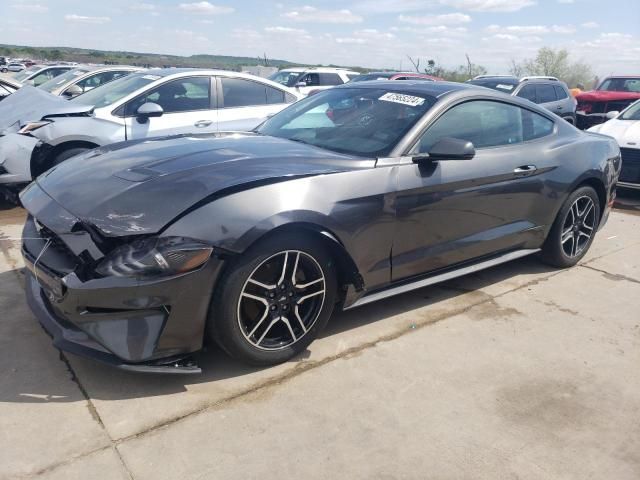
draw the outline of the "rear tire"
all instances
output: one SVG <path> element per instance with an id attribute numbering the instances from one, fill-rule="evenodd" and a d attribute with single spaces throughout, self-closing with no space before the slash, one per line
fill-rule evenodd
<path id="1" fill-rule="evenodd" d="M 219 281 L 211 303 L 207 326 L 208 336 L 231 356 L 245 363 L 258 366 L 266 366 L 281 363 L 305 350 L 326 325 L 335 305 L 337 289 L 336 264 L 320 240 L 302 234 L 284 233 L 275 235 L 258 243 L 232 261 Z"/>
<path id="2" fill-rule="evenodd" d="M 567 199 L 560 210 L 545 241 L 540 256 L 544 262 L 556 267 L 563 268 L 574 266 L 585 256 L 595 237 L 600 219 L 600 207 L 599 198 L 595 190 L 589 186 L 583 186 L 574 191 Z"/>

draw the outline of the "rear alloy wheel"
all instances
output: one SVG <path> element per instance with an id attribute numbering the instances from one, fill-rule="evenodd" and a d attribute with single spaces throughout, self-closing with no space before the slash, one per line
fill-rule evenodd
<path id="1" fill-rule="evenodd" d="M 561 209 L 556 219 L 542 250 L 542 258 L 549 264 L 563 268 L 575 265 L 587 252 L 592 243 L 598 228 L 600 217 L 599 199 L 594 189 L 588 185 L 578 189 L 571 194 Z"/>
<path id="2" fill-rule="evenodd" d="M 296 237 L 286 234 L 270 239 L 245 253 L 221 280 L 211 308 L 210 333 L 219 345 L 231 355 L 245 362 L 257 365 L 269 365 L 285 361 L 303 350 L 311 343 L 326 324 L 334 306 L 336 290 L 336 272 L 332 259 L 321 244 L 315 240 L 301 235 Z"/>

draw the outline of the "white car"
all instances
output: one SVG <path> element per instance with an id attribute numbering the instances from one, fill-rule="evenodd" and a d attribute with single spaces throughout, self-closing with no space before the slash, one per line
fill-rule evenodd
<path id="1" fill-rule="evenodd" d="M 21 71 L 14 76 L 13 79 L 25 85 L 29 85 L 38 86 L 74 68 L 74 67 L 67 65 L 35 65 Z"/>
<path id="2" fill-rule="evenodd" d="M 26 69 L 27 68 L 25 64 L 22 63 L 12 62 L 6 66 L 6 71 L 3 67 L 3 71 L 15 72 L 19 72 Z"/>
<path id="3" fill-rule="evenodd" d="M 327 89 L 345 83 L 359 75 L 359 72 L 338 68 L 314 68 L 300 67 L 280 70 L 269 77 L 269 79 L 291 88 L 294 88 L 305 96 L 314 91 Z"/>
<path id="4" fill-rule="evenodd" d="M 616 139 L 620 148 L 622 159 L 622 169 L 619 177 L 618 186 L 637 189 L 640 189 L 640 99 L 621 112 L 613 111 L 608 112 L 606 115 L 609 120 L 604 123 L 589 128 L 588 131 L 604 134 L 612 137 Z"/>
<path id="5" fill-rule="evenodd" d="M 87 92 L 99 86 L 131 73 L 144 70 L 142 68 L 127 66 L 77 66 L 70 70 L 40 85 L 38 88 L 54 95 L 70 99 Z"/>
<path id="6" fill-rule="evenodd" d="M 11 101 L 0 102 L 0 188 L 7 198 L 14 199 L 17 188 L 57 164 L 84 151 L 116 142 L 187 133 L 213 133 L 221 131 L 246 131 L 255 128 L 267 118 L 300 99 L 302 95 L 277 83 L 247 74 L 216 70 L 178 69 L 158 69 L 132 74 L 115 80 L 68 101 L 36 88 L 25 86 L 13 94 Z"/>

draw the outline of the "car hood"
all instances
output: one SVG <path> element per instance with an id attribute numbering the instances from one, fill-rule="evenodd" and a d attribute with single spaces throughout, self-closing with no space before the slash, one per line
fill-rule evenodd
<path id="1" fill-rule="evenodd" d="M 577 95 L 576 100 L 580 102 L 591 102 L 595 101 L 599 102 L 617 100 L 640 99 L 640 93 L 636 92 L 603 91 L 597 90 L 592 91 L 584 92 Z"/>
<path id="2" fill-rule="evenodd" d="M 288 179 L 373 167 L 376 160 L 338 154 L 322 149 L 288 140 L 248 133 L 223 133 L 210 135 L 185 135 L 120 143 L 96 149 L 66 161 L 39 177 L 21 196 L 25 207 L 29 210 L 29 190 L 38 186 L 71 214 L 97 228 L 106 236 L 117 236 L 156 233 L 188 209 L 201 202 L 207 202 L 226 194 L 272 182 L 284 181 Z"/>
<path id="3" fill-rule="evenodd" d="M 640 148 L 640 121 L 612 119 L 590 130 L 613 137 L 616 139 L 620 147 L 635 148 Z"/>
<path id="4" fill-rule="evenodd" d="M 94 108 L 90 106 L 72 103 L 61 97 L 53 95 L 41 89 L 26 85 L 13 93 L 0 103 L 0 132 L 2 132 L 18 123 L 23 123 L 27 121 L 36 121 L 48 116 L 80 114 L 85 114 Z"/>

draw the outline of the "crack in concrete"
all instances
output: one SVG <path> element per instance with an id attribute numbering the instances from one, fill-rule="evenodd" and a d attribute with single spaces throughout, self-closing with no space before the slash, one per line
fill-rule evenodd
<path id="1" fill-rule="evenodd" d="M 620 274 L 608 272 L 604 270 L 600 269 L 587 265 L 582 265 L 582 267 L 594 271 L 601 273 L 606 279 L 614 281 L 626 281 L 634 283 L 640 284 L 640 280 Z"/>

